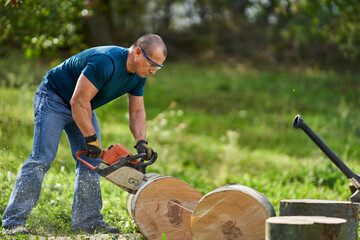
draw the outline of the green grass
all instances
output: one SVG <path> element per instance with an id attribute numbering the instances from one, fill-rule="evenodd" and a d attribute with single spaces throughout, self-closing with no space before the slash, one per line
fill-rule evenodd
<path id="1" fill-rule="evenodd" d="M 176 177 L 195 187 L 204 194 L 230 183 L 238 183 L 254 188 L 266 196 L 273 204 L 278 215 L 280 199 L 322 199 L 347 201 L 350 194 L 347 179 L 301 130 L 295 130 L 292 126 L 295 115 L 300 114 L 309 125 L 353 171 L 359 173 L 360 113 L 357 100 L 360 87 L 360 76 L 355 74 L 341 74 L 336 72 L 297 68 L 260 71 L 240 64 L 230 63 L 226 65 L 202 65 L 179 63 L 170 63 L 154 77 L 149 78 L 145 91 L 145 99 L 148 121 L 147 126 L 149 143 L 159 155 L 158 161 L 147 170 Z M 0 59 L 0 216 L 4 212 L 18 171 L 31 152 L 33 131 L 32 102 L 34 92 L 43 75 L 49 69 L 48 65 L 39 66 L 37 61 L 23 59 L 11 55 Z M 32 235 L 71 235 L 71 210 L 75 163 L 71 156 L 65 134 L 61 139 L 57 156 L 43 183 L 42 194 L 27 223 Z M 96 110 L 101 125 L 103 147 L 119 142 L 133 152 L 134 141 L 127 126 L 127 100 L 123 97 Z M 103 213 L 107 222 L 121 228 L 124 233 L 134 233 L 139 231 L 126 212 L 126 192 L 103 179 L 101 183 L 104 204 Z M 10 66 L 9 59 L 16 59 L 18 68 Z"/>

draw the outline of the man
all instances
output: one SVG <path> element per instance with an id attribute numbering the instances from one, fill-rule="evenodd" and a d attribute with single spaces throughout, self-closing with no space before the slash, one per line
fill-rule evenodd
<path id="1" fill-rule="evenodd" d="M 65 130 L 73 156 L 76 161 L 76 170 L 74 196 L 72 210 L 72 230 L 81 231 L 91 234 L 95 232 L 110 233 L 119 233 L 119 229 L 107 225 L 104 221 L 101 213 L 102 203 L 100 184 L 100 176 L 76 159 L 76 153 L 81 150 L 86 149 L 87 161 L 96 165 L 100 164 L 103 150 L 100 138 L 100 130 L 94 109 L 126 93 L 128 102 L 129 116 L 129 126 L 136 143 L 135 147 L 138 153 L 147 153 L 146 159 L 151 159 L 153 151 L 146 142 L 146 117 L 143 99 L 143 87 L 149 74 L 155 75 L 156 71 L 162 67 L 168 52 L 163 41 L 158 35 L 148 34 L 139 38 L 129 49 L 115 46 L 108 46 L 91 48 L 71 57 L 58 66 L 47 72 L 34 97 L 34 114 L 35 118 L 33 150 L 18 174 L 9 202 L 3 216 L 2 221 L 4 232 L 10 235 L 29 234 L 25 227 L 27 218 L 39 198 L 43 179 L 56 155 L 61 133 Z"/>

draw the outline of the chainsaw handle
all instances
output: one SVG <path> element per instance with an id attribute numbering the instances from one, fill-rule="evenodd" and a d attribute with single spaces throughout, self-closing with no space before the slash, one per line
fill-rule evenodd
<path id="1" fill-rule="evenodd" d="M 81 154 L 85 154 L 87 152 L 85 151 L 78 151 L 76 155 L 76 158 L 83 163 L 88 167 L 93 170 L 94 170 L 98 167 L 97 166 L 95 167 L 81 158 L 80 157 Z"/>
<path id="2" fill-rule="evenodd" d="M 131 156 L 126 156 L 127 159 L 131 161 L 133 161 L 137 159 L 146 157 L 147 154 L 145 153 L 141 153 Z"/>
<path id="3" fill-rule="evenodd" d="M 139 166 L 144 167 L 148 166 L 152 164 L 156 161 L 157 157 L 158 156 L 156 152 L 153 152 L 153 154 L 150 160 L 145 163 L 144 160 L 141 160 L 138 164 Z M 146 157 L 146 153 L 144 153 L 145 155 Z M 142 152 L 141 154 L 143 154 Z M 138 155 L 140 155 L 139 153 Z M 135 156 L 137 156 L 136 154 Z"/>
<path id="4" fill-rule="evenodd" d="M 153 152 L 153 154 L 150 160 L 149 158 L 149 161 L 145 162 L 144 161 L 142 158 L 139 163 L 137 165 L 141 167 L 145 167 L 150 165 L 154 163 L 156 161 L 157 157 L 158 156 L 156 152 Z M 147 154 L 145 153 L 139 153 L 139 154 L 131 156 L 129 156 L 125 157 L 131 161 L 133 161 L 137 159 L 146 157 Z"/>

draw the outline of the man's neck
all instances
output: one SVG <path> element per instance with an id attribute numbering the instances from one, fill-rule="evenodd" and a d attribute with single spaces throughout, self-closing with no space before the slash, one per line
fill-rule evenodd
<path id="1" fill-rule="evenodd" d="M 126 69 L 129 75 L 133 74 L 135 72 L 133 68 L 133 55 L 129 50 L 126 63 Z"/>

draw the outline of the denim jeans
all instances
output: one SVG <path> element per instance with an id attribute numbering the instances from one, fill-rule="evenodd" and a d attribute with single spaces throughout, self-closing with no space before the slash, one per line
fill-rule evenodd
<path id="1" fill-rule="evenodd" d="M 100 185 L 100 176 L 76 159 L 76 153 L 80 150 L 84 150 L 86 145 L 84 137 L 75 123 L 69 106 L 57 95 L 48 89 L 41 83 L 35 94 L 34 101 L 34 114 L 35 120 L 33 146 L 30 156 L 23 165 L 18 175 L 10 198 L 2 219 L 2 226 L 21 225 L 26 226 L 26 221 L 29 216 L 32 209 L 38 200 L 40 195 L 43 179 L 56 155 L 62 131 L 64 130 L 70 144 L 72 155 L 76 162 L 74 194 L 72 209 L 72 228 L 75 230 L 85 229 L 95 225 L 103 223 L 103 217 L 100 211 L 102 208 L 102 201 Z M 99 139 L 100 137 L 100 131 L 98 122 L 94 110 L 92 113 L 92 122 Z M 93 165 L 97 165 L 102 161 L 99 159 L 84 158 Z"/>

